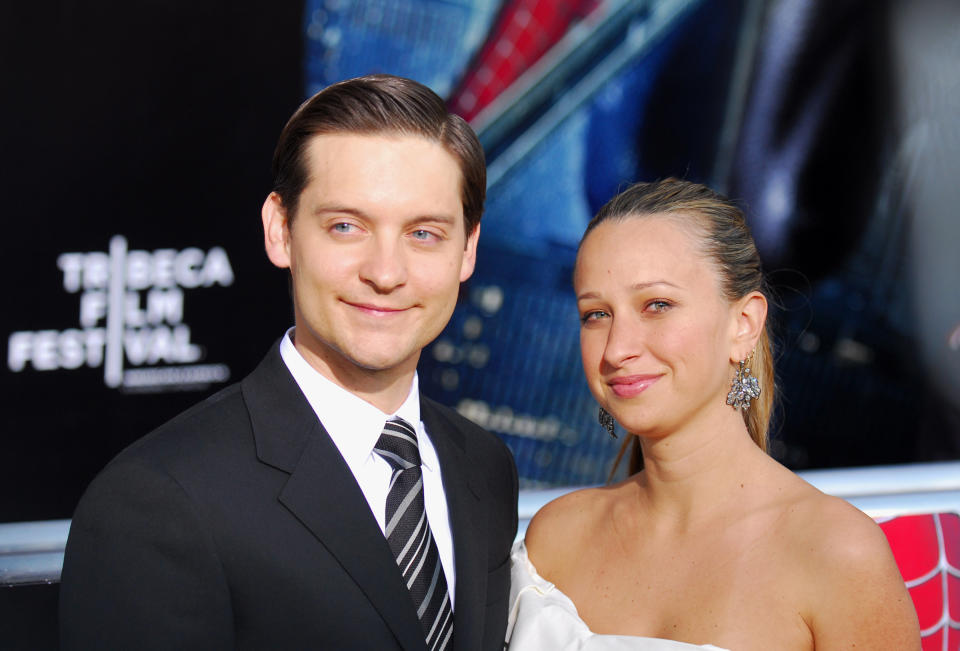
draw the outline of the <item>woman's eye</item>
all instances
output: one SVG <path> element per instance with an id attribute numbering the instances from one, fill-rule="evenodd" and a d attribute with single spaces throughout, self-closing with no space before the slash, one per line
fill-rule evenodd
<path id="1" fill-rule="evenodd" d="M 672 305 L 668 302 L 663 300 L 655 300 L 648 303 L 647 308 L 650 311 L 658 313 L 666 311 Z"/>
<path id="2" fill-rule="evenodd" d="M 584 313 L 581 317 L 581 322 L 585 324 L 592 321 L 596 321 L 608 317 L 608 313 L 601 310 L 595 310 Z"/>

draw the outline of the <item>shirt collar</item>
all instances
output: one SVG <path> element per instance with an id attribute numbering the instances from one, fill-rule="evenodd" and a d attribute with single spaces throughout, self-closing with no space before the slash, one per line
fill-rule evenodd
<path id="1" fill-rule="evenodd" d="M 280 342 L 281 357 L 325 429 L 351 469 L 359 468 L 370 456 L 382 432 L 385 422 L 395 416 L 402 418 L 416 428 L 420 445 L 421 463 L 431 470 L 438 467 L 435 451 L 428 440 L 425 444 L 420 417 L 420 406 L 417 374 L 415 374 L 407 397 L 394 414 L 387 414 L 327 378 L 309 364 L 295 347 L 292 340 L 294 328 L 289 328 Z"/>

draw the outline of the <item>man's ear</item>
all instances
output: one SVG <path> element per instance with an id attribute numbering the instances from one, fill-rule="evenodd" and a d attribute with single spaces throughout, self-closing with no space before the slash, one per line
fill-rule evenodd
<path id="1" fill-rule="evenodd" d="M 467 237 L 466 242 L 465 250 L 461 266 L 460 277 L 460 283 L 464 282 L 469 279 L 475 269 L 477 245 L 480 233 L 480 224 L 478 223 Z"/>
<path id="2" fill-rule="evenodd" d="M 275 192 L 271 192 L 266 199 L 262 208 L 262 220 L 263 224 L 265 249 L 268 257 L 273 264 L 280 268 L 289 268 L 291 260 L 290 253 L 290 241 L 289 224 L 285 208 L 279 195 Z"/>
<path id="3" fill-rule="evenodd" d="M 749 356 L 757 344 L 765 326 L 768 305 L 766 298 L 761 292 L 753 291 L 735 302 L 732 307 L 733 323 L 733 336 L 729 362 L 735 363 Z"/>

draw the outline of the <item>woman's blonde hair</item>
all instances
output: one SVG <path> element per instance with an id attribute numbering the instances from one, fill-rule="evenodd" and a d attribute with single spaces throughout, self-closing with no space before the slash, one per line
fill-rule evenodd
<path id="1" fill-rule="evenodd" d="M 597 225 L 609 220 L 621 220 L 667 214 L 689 221 L 700 240 L 703 252 L 714 264 L 719 273 L 721 288 L 727 300 L 733 302 L 756 290 L 769 297 L 756 246 L 741 210 L 729 199 L 701 184 L 670 178 L 660 181 L 634 184 L 606 203 L 589 223 L 581 241 L 581 245 Z M 768 430 L 775 399 L 775 382 L 771 340 L 765 323 L 749 366 L 759 381 L 762 392 L 742 414 L 751 439 L 763 450 L 767 450 Z M 629 470 L 631 474 L 643 468 L 643 461 L 638 439 L 629 436 L 621 448 L 614 465 L 615 470 L 632 441 Z"/>

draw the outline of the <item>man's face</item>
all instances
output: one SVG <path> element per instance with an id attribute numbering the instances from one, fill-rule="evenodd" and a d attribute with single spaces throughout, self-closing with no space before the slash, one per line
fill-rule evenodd
<path id="1" fill-rule="evenodd" d="M 466 235 L 461 200 L 461 174 L 457 162 L 441 145 L 417 136 L 333 134 L 314 136 L 307 149 L 308 183 L 300 197 L 296 217 L 285 215 L 278 197 L 272 193 L 263 208 L 267 252 L 274 265 L 290 268 L 293 285 L 297 348 L 314 367 L 341 384 L 384 372 L 413 373 L 421 350 L 441 332 L 452 314 L 460 286 L 473 272 L 478 231 Z"/>

